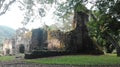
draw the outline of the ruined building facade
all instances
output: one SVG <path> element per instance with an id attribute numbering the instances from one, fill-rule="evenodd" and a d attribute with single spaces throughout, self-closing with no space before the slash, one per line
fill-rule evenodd
<path id="1" fill-rule="evenodd" d="M 13 39 L 5 39 L 3 45 L 3 53 L 1 54 L 6 55 L 11 55 L 15 54 L 15 40 Z"/>
<path id="2" fill-rule="evenodd" d="M 43 29 L 39 28 L 38 29 L 34 29 L 32 30 L 32 34 L 30 44 L 30 51 L 35 50 L 42 50 L 46 49 L 47 43 L 47 31 Z"/>
<path id="3" fill-rule="evenodd" d="M 34 35 L 32 35 L 32 39 L 34 40 L 30 40 L 34 42 L 31 42 L 33 43 L 29 46 L 39 48 L 41 50 L 54 50 L 58 51 L 56 50 L 69 51 L 74 53 L 78 53 L 93 54 L 100 54 L 104 53 L 98 48 L 98 44 L 97 46 L 90 37 L 88 31 L 87 25 L 86 24 L 88 21 L 88 17 L 89 17 L 86 13 L 82 12 L 76 12 L 74 16 L 74 20 L 73 24 L 74 22 L 73 30 L 66 32 L 65 33 L 59 30 L 55 31 L 49 31 L 51 30 L 46 31 L 46 34 L 44 31 L 44 34 L 41 30 L 42 33 L 41 34 L 39 33 L 32 32 Z M 37 42 L 34 41 L 35 39 Z M 37 36 L 35 36 L 36 33 Z"/>
<path id="4" fill-rule="evenodd" d="M 40 29 L 42 28 L 34 29 L 30 32 L 32 33 L 27 33 L 23 35 L 18 35 L 20 34 L 19 32 L 15 39 L 15 47 L 16 53 L 17 53 L 21 52 L 19 50 L 21 45 L 25 46 L 24 47 L 25 52 L 31 52 L 35 50 L 57 50 L 55 51 L 59 50 L 70 51 L 70 52 L 91 54 L 92 53 L 96 54 L 100 54 L 104 53 L 97 47 L 99 45 L 94 44 L 88 33 L 88 29 L 86 24 L 88 21 L 88 15 L 86 13 L 82 12 L 76 12 L 74 16 L 74 29 L 68 32 L 64 32 L 66 33 L 59 31 L 61 30 L 54 31 L 50 31 L 46 29 Z M 21 30 L 25 33 L 25 29 Z M 5 45 L 7 43 L 6 41 Z M 7 49 L 6 47 L 5 49 Z M 14 46 L 14 43 L 13 44 Z"/>
<path id="5" fill-rule="evenodd" d="M 31 31 L 30 33 L 27 29 L 26 31 L 25 28 L 21 28 L 17 30 L 16 29 L 16 34 L 13 38 L 9 39 L 5 39 L 3 43 L 3 48 L 2 46 L 3 50 L 3 53 L 2 51 L 3 55 L 13 55 L 17 54 L 21 52 L 20 50 L 22 49 L 24 53 L 25 52 L 29 52 L 29 46 L 31 39 Z M 23 35 L 23 33 L 24 33 L 24 34 Z"/>

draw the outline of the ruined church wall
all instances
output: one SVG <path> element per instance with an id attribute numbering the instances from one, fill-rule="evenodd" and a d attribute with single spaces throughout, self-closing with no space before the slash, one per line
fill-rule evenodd
<path id="1" fill-rule="evenodd" d="M 59 30 L 54 30 L 56 31 L 48 31 L 48 47 L 47 45 L 48 50 L 65 50 L 65 45 L 63 41 L 65 36 L 65 34 Z"/>
<path id="2" fill-rule="evenodd" d="M 38 28 L 39 29 L 34 29 L 32 30 L 32 34 L 30 46 L 30 51 L 35 50 L 41 50 L 45 49 L 47 40 L 47 31 L 46 31 L 42 29 Z"/>
<path id="3" fill-rule="evenodd" d="M 13 55 L 15 52 L 14 47 L 15 43 L 14 45 L 14 40 L 6 39 L 3 44 L 3 55 Z"/>

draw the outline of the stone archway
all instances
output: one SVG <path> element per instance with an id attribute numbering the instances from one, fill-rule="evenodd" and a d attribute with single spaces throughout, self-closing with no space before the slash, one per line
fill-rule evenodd
<path id="1" fill-rule="evenodd" d="M 25 52 L 25 48 L 24 44 L 20 44 L 19 47 L 19 53 L 24 53 Z"/>
<path id="2" fill-rule="evenodd" d="M 10 55 L 10 49 L 6 48 L 6 55 Z"/>

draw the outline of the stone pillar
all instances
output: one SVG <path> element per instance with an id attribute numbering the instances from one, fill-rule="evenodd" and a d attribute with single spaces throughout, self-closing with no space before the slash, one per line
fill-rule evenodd
<path id="1" fill-rule="evenodd" d="M 47 32 L 43 29 L 37 28 L 39 29 L 34 29 L 32 30 L 32 34 L 30 46 L 30 51 L 35 50 L 43 50 L 44 48 L 43 47 L 45 46 L 45 42 L 47 39 Z"/>

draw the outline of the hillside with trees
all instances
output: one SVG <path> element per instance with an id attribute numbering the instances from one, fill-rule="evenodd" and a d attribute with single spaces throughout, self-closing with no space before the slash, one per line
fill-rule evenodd
<path id="1" fill-rule="evenodd" d="M 0 44 L 2 44 L 3 40 L 6 38 L 12 38 L 10 37 L 14 36 L 15 32 L 15 30 L 9 27 L 0 25 Z"/>

